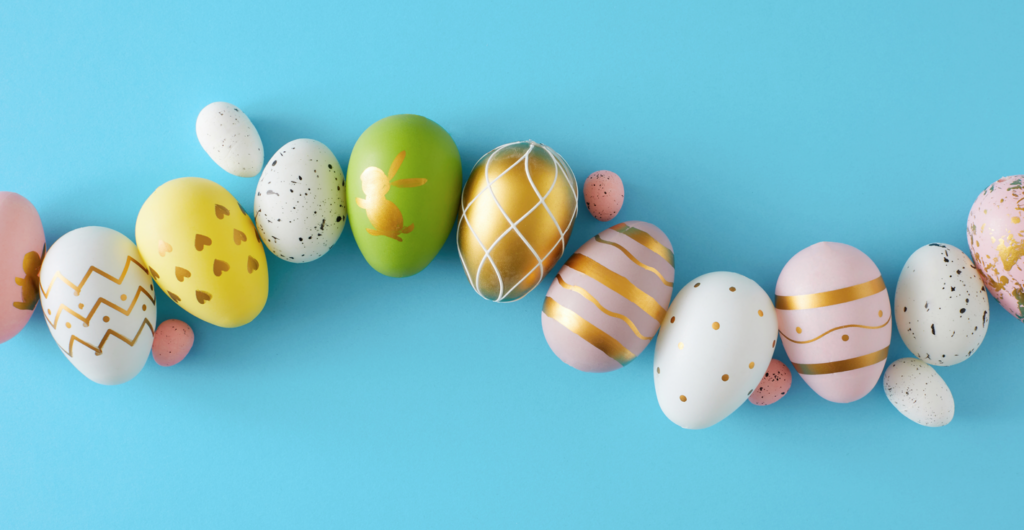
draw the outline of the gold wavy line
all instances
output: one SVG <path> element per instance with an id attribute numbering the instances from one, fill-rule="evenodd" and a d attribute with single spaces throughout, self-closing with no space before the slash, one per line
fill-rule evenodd
<path id="1" fill-rule="evenodd" d="M 71 358 L 73 355 L 73 344 L 77 341 L 95 352 L 95 356 L 101 356 L 103 347 L 110 336 L 114 336 L 130 346 L 134 346 L 142 332 L 143 328 L 148 326 L 151 332 L 155 335 L 154 327 L 146 317 L 140 327 L 134 338 L 130 340 L 112 329 L 108 329 L 98 347 L 92 345 L 74 335 L 71 336 L 68 351 L 64 352 Z"/>
<path id="2" fill-rule="evenodd" d="M 877 329 L 880 329 L 889 323 L 891 319 L 891 314 L 890 317 L 882 324 L 878 326 L 870 326 L 855 324 L 844 325 L 833 328 L 810 340 L 804 341 L 796 341 L 790 338 L 780 331 L 780 335 L 787 340 L 796 344 L 807 344 L 816 341 L 834 331 L 847 328 Z"/>
<path id="3" fill-rule="evenodd" d="M 822 375 L 843 372 L 857 369 L 873 365 L 886 360 L 888 350 L 888 346 L 881 350 L 846 360 L 823 363 L 811 364 L 805 364 L 793 363 L 795 370 L 799 373 L 805 375 Z"/>
<path id="4" fill-rule="evenodd" d="M 643 335 L 629 318 L 624 315 L 610 311 L 601 305 L 599 301 L 583 288 L 575 285 L 569 284 L 558 274 L 556 278 L 561 287 L 579 294 L 592 303 L 601 311 L 608 315 L 621 320 L 627 324 L 636 336 L 642 340 L 649 341 L 654 337 L 648 337 Z"/>
<path id="5" fill-rule="evenodd" d="M 655 268 L 645 264 L 640 261 L 625 248 L 617 243 L 605 240 L 598 235 L 594 237 L 597 242 L 613 246 L 617 248 L 621 251 L 632 261 L 639 266 L 657 275 L 663 284 L 672 288 L 673 283 L 666 280 L 662 274 Z"/>
<path id="6" fill-rule="evenodd" d="M 551 298 L 547 297 L 544 304 L 543 313 L 562 325 L 575 334 L 603 352 L 608 356 L 622 365 L 629 364 L 636 356 L 615 339 L 591 324 L 577 314 Z"/>
<path id="7" fill-rule="evenodd" d="M 56 328 L 61 313 L 65 310 L 69 313 L 83 322 L 83 324 L 88 325 L 101 304 L 105 304 L 128 317 L 139 299 L 140 293 L 146 295 L 155 305 L 155 298 L 141 285 L 136 292 L 133 300 L 127 309 L 123 309 L 115 304 L 101 297 L 96 302 L 86 317 L 83 317 L 72 309 L 63 304 L 60 305 L 52 323 L 48 320 L 44 311 L 43 317 L 51 328 Z"/>
<path id="8" fill-rule="evenodd" d="M 610 270 L 587 256 L 578 253 L 571 256 L 567 261 L 565 265 L 582 273 L 604 285 L 633 303 L 657 321 L 661 321 L 667 309 L 661 307 L 655 299 L 624 277 Z"/>
<path id="9" fill-rule="evenodd" d="M 144 271 L 149 274 L 148 268 L 130 256 L 127 256 L 126 263 L 120 277 L 116 279 L 112 276 L 94 266 L 90 266 L 80 284 L 76 285 L 71 282 L 58 271 L 47 288 L 40 290 L 44 298 L 48 298 L 49 293 L 52 289 L 54 283 L 59 279 L 61 280 L 74 290 L 77 296 L 88 280 L 91 274 L 95 272 L 100 275 L 119 285 L 123 282 L 131 263 L 135 263 Z"/>
<path id="10" fill-rule="evenodd" d="M 610 228 L 629 237 L 653 251 L 667 261 L 670 265 L 675 266 L 674 259 L 674 253 L 648 233 L 635 227 L 630 226 L 625 223 L 620 223 Z"/>
<path id="11" fill-rule="evenodd" d="M 878 278 L 856 285 L 840 289 L 818 293 L 804 295 L 782 296 L 777 295 L 775 305 L 777 309 L 786 310 L 796 310 L 823 307 L 854 301 L 879 293 L 886 289 L 883 279 L 880 275 Z"/>

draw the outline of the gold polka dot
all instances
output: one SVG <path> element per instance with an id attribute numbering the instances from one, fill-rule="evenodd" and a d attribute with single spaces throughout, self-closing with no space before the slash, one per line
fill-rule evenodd
<path id="1" fill-rule="evenodd" d="M 843 341 L 847 341 L 849 340 L 849 336 L 845 334 L 841 336 Z"/>
<path id="2" fill-rule="evenodd" d="M 699 282 L 693 285 L 695 286 L 692 287 L 696 288 L 700 286 L 700 283 Z"/>
<path id="3" fill-rule="evenodd" d="M 679 342 L 678 345 L 678 349 L 683 349 L 684 347 L 684 346 L 683 342 Z"/>
<path id="4" fill-rule="evenodd" d="M 721 379 L 723 380 L 721 381 L 727 381 L 729 380 L 729 376 L 728 374 L 724 374 Z"/>
<path id="5" fill-rule="evenodd" d="M 71 324 L 70 322 L 66 322 L 66 326 L 67 328 L 71 328 Z"/>
<path id="6" fill-rule="evenodd" d="M 681 402 L 686 402 L 687 400 L 686 396 L 681 394 L 679 398 Z"/>
<path id="7" fill-rule="evenodd" d="M 147 305 L 145 304 L 142 305 L 142 310 L 145 311 L 147 310 Z"/>
<path id="8" fill-rule="evenodd" d="M 103 318 L 103 322 L 109 322 L 110 318 L 109 316 L 104 316 Z"/>
<path id="9" fill-rule="evenodd" d="M 776 344 L 776 340 L 773 340 L 772 345 L 773 349 L 774 348 Z"/>
<path id="10" fill-rule="evenodd" d="M 675 317 L 673 316 L 672 318 L 671 316 L 670 323 L 674 323 L 675 321 Z"/>
<path id="11" fill-rule="evenodd" d="M 127 297 L 127 295 L 123 294 L 120 297 L 120 298 L 122 301 L 126 301 Z"/>
<path id="12" fill-rule="evenodd" d="M 748 366 L 749 369 L 753 369 L 755 365 L 755 363 L 754 362 L 750 362 Z"/>
<path id="13" fill-rule="evenodd" d="M 85 304 L 82 303 L 78 304 L 79 309 L 84 309 L 84 305 Z"/>
<path id="14" fill-rule="evenodd" d="M 880 317 L 884 316 L 883 315 L 883 311 L 881 310 L 879 310 L 878 315 Z"/>
<path id="15" fill-rule="evenodd" d="M 657 368 L 657 373 L 660 374 L 660 367 Z"/>
<path id="16" fill-rule="evenodd" d="M 735 287 L 731 287 L 729 288 L 730 292 L 735 292 L 736 290 L 736 288 Z"/>
<path id="17" fill-rule="evenodd" d="M 47 313 L 50 314 L 52 314 L 52 311 L 49 309 L 47 309 Z"/>
<path id="18" fill-rule="evenodd" d="M 762 316 L 763 318 L 764 314 L 762 310 L 758 310 L 758 314 L 761 318 Z"/>
<path id="19" fill-rule="evenodd" d="M 796 327 L 796 331 L 798 334 L 802 333 L 802 328 L 800 327 Z"/>
<path id="20" fill-rule="evenodd" d="M 1015 216 L 1011 218 L 1011 221 L 1015 224 L 1019 223 L 1020 221 L 1020 217 L 1016 216 Z"/>
<path id="21" fill-rule="evenodd" d="M 712 327 L 715 331 L 716 330 L 720 329 L 720 324 L 717 322 L 713 322 Z"/>

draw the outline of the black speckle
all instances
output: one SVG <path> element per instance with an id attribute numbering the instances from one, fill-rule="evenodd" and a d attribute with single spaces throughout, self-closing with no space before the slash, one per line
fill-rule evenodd
<path id="1" fill-rule="evenodd" d="M 931 326 L 931 331 L 934 336 L 936 334 L 935 330 L 935 326 L 933 323 Z"/>
<path id="2" fill-rule="evenodd" d="M 301 236 L 300 238 L 298 238 L 300 242 L 304 240 L 303 239 Z M 933 335 L 934 333 L 934 325 L 933 327 Z"/>
<path id="3" fill-rule="evenodd" d="M 332 164 L 328 164 L 328 168 L 330 169 L 334 169 L 333 168 Z"/>
<path id="4" fill-rule="evenodd" d="M 960 313 L 963 314 L 967 311 L 966 310 L 965 308 L 961 308 Z"/>
<path id="5" fill-rule="evenodd" d="M 275 160 L 274 160 L 271 165 L 274 166 L 276 166 L 277 161 Z"/>
<path id="6" fill-rule="evenodd" d="M 342 219 L 341 215 L 336 218 L 336 222 L 340 222 Z"/>

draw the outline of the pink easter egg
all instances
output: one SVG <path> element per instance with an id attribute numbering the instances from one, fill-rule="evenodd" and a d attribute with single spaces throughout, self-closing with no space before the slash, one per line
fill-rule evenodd
<path id="1" fill-rule="evenodd" d="M 194 332 L 186 322 L 170 318 L 159 325 L 154 335 L 152 350 L 154 360 L 161 366 L 172 366 L 182 361 L 189 352 L 194 342 Z"/>
<path id="2" fill-rule="evenodd" d="M 642 352 L 657 332 L 671 300 L 675 269 L 672 247 L 666 235 L 653 224 L 631 221 L 608 228 L 585 243 L 568 259 L 548 290 L 541 316 L 543 332 L 549 346 L 562 361 L 582 371 L 591 372 L 606 372 L 621 368 Z"/>
<path id="3" fill-rule="evenodd" d="M 762 380 L 758 386 L 750 396 L 749 401 L 755 405 L 762 406 L 770 405 L 780 400 L 790 389 L 792 382 L 792 374 L 788 367 L 780 359 L 773 359 L 770 363 Z"/>
<path id="4" fill-rule="evenodd" d="M 29 320 L 38 301 L 38 276 L 45 247 L 45 236 L 38 212 L 28 200 L 16 193 L 0 191 L 0 343 L 7 341 L 21 331 Z"/>
<path id="5" fill-rule="evenodd" d="M 777 283 L 775 301 L 782 343 L 795 370 L 814 391 L 827 400 L 839 403 L 848 403 L 864 397 L 875 385 L 884 369 L 891 338 L 892 317 L 887 290 L 878 269 L 869 257 L 854 247 L 839 243 L 821 242 L 804 249 L 791 258 L 782 271 Z"/>
<path id="6" fill-rule="evenodd" d="M 602 170 L 591 174 L 585 181 L 583 189 L 585 202 L 590 213 L 600 221 L 610 221 L 618 214 L 622 207 L 624 200 L 624 188 L 621 178 L 614 172 Z"/>
<path id="7" fill-rule="evenodd" d="M 1024 175 L 1003 177 L 985 189 L 978 197 L 969 212 L 967 230 L 970 251 L 982 280 L 992 296 L 997 299 L 1002 307 L 1018 319 L 1024 320 L 1024 262 L 1024 226 L 1021 222 L 1024 210 L 1020 205 L 1024 198 Z"/>

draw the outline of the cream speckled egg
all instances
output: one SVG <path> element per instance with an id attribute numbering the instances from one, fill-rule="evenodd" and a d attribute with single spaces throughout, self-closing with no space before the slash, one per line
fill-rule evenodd
<path id="1" fill-rule="evenodd" d="M 718 423 L 743 404 L 759 384 L 772 358 L 778 330 L 775 312 L 770 298 L 757 283 L 739 274 L 728 272 L 714 272 L 699 277 L 684 286 L 670 306 L 664 318 L 655 349 L 654 368 L 655 390 L 660 407 L 667 417 L 679 426 L 689 429 L 701 429 Z"/>
<path id="2" fill-rule="evenodd" d="M 919 249 L 910 256 L 900 275 L 895 292 L 895 319 L 901 338 L 914 355 L 929 364 L 946 366 L 960 363 L 974 354 L 986 335 L 989 309 L 988 298 L 983 282 L 970 258 L 954 246 L 934 243 Z"/>
<path id="3" fill-rule="evenodd" d="M 254 217 L 256 226 L 268 250 L 280 258 L 295 263 L 310 262 L 326 254 L 342 234 L 347 220 L 344 176 L 338 160 L 327 146 L 315 140 L 299 139 L 288 143 L 275 153 L 260 177 L 254 203 Z"/>
<path id="4" fill-rule="evenodd" d="M 252 177 L 258 175 L 263 166 L 264 154 L 261 138 L 249 118 L 235 106 L 224 102 L 216 102 L 210 104 L 201 111 L 196 121 L 196 133 L 202 147 L 215 163 L 227 172 L 240 177 Z"/>
<path id="5" fill-rule="evenodd" d="M 946 384 L 933 367 L 918 359 L 909 357 L 900 359 L 891 364 L 884 374 L 883 383 L 885 394 L 898 411 L 912 421 L 927 427 L 940 427 L 949 424 L 954 417 L 955 408 L 952 394 Z"/>

